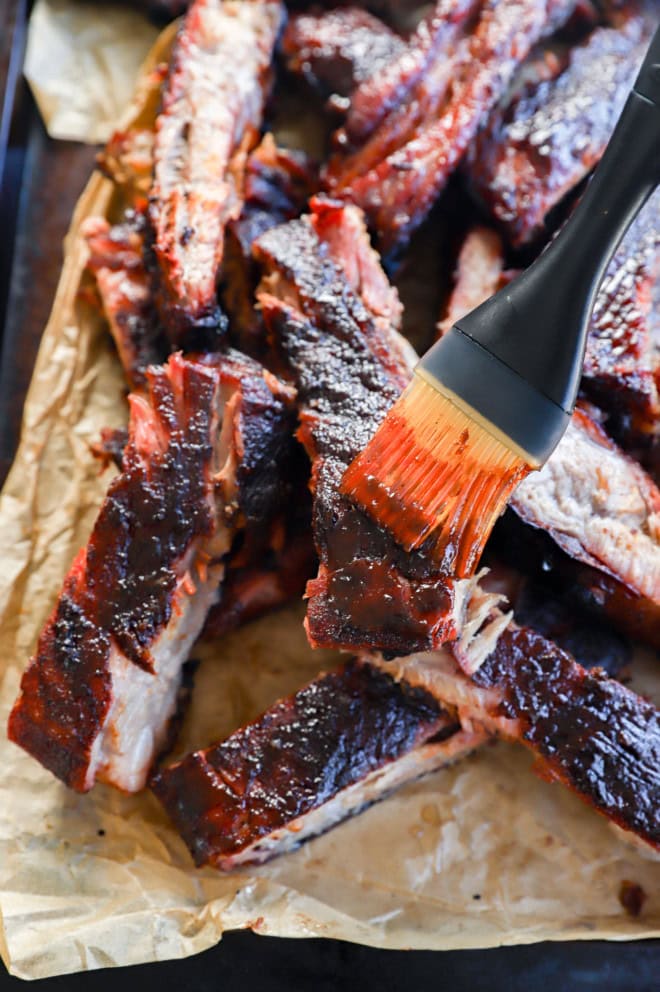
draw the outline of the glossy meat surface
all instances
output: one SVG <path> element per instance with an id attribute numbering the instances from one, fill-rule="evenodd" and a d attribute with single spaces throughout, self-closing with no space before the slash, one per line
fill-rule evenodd
<path id="1" fill-rule="evenodd" d="M 155 776 L 152 787 L 192 852 L 196 865 L 210 864 L 225 871 L 244 863 L 257 863 L 297 846 L 305 839 L 328 828 L 383 795 L 386 791 L 446 762 L 452 755 L 476 746 L 479 736 L 462 734 L 456 721 L 424 691 L 412 689 L 370 666 L 351 661 L 342 668 L 319 678 L 293 695 L 278 702 L 263 715 L 222 742 L 192 755 Z"/>
<path id="2" fill-rule="evenodd" d="M 488 0 L 481 9 L 479 19 L 471 34 L 459 42 L 451 60 L 443 58 L 429 68 L 409 97 L 384 118 L 364 146 L 344 159 L 338 157 L 329 170 L 328 183 L 333 193 L 354 202 L 363 208 L 385 251 L 404 243 L 427 214 L 488 114 L 506 90 L 517 68 L 539 39 L 551 33 L 570 17 L 575 7 L 573 0 Z"/>
<path id="3" fill-rule="evenodd" d="M 556 78 L 544 81 L 518 95 L 504 113 L 496 114 L 470 150 L 467 166 L 475 191 L 507 233 L 512 243 L 519 245 L 532 239 L 542 228 L 547 214 L 584 178 L 600 159 L 620 114 L 642 60 L 650 35 L 650 26 L 642 16 L 631 14 L 619 28 L 596 28 L 584 44 L 571 49 L 567 68 Z"/>
<path id="4" fill-rule="evenodd" d="M 166 366 L 154 367 L 147 372 L 148 393 L 132 395 L 129 441 L 123 455 L 121 473 L 112 481 L 86 548 L 78 554 L 23 679 L 21 693 L 10 718 L 9 735 L 74 790 L 87 791 L 97 778 L 132 792 L 143 787 L 151 765 L 166 738 L 168 723 L 175 711 L 182 666 L 214 600 L 234 534 L 252 518 L 264 525 L 266 500 L 273 501 L 273 466 L 283 446 L 290 444 L 292 391 L 242 355 L 231 354 L 193 359 L 172 356 Z"/>
<path id="5" fill-rule="evenodd" d="M 225 224 L 241 214 L 245 157 L 256 139 L 263 112 L 273 50 L 284 12 L 279 0 L 195 0 L 187 14 L 172 52 L 169 74 L 162 92 L 162 108 L 156 123 L 153 184 L 150 193 L 149 216 L 153 231 L 153 250 L 157 265 L 157 303 L 163 323 L 175 345 L 200 336 L 217 334 L 221 318 L 216 296 L 216 284 L 223 257 Z"/>
<path id="6" fill-rule="evenodd" d="M 412 644 L 432 646 L 455 634 L 462 597 L 456 583 L 439 575 L 437 566 L 423 551 L 407 555 L 382 528 L 340 494 L 339 485 L 345 469 L 370 438 L 379 423 L 410 377 L 410 349 L 391 326 L 392 291 L 379 268 L 356 210 L 318 200 L 312 215 L 274 229 L 258 240 L 255 251 L 266 275 L 258 292 L 267 326 L 287 361 L 298 390 L 301 412 L 300 438 L 312 460 L 313 530 L 320 565 L 318 577 L 308 585 L 307 631 L 313 646 L 379 646 L 386 650 L 405 651 Z M 350 285 L 359 276 L 360 285 L 370 287 L 371 307 Z M 342 245 L 362 244 L 362 249 L 347 251 L 347 269 L 341 268 Z M 358 236 L 347 242 L 341 235 L 344 223 Z"/>

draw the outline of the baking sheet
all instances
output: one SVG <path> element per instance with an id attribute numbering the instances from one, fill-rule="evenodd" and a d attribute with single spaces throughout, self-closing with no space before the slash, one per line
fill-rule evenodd
<path id="1" fill-rule="evenodd" d="M 73 795 L 7 739 L 0 739 L 0 953 L 11 972 L 29 979 L 91 968 L 160 960 L 196 953 L 217 942 L 224 930 L 239 927 L 285 936 L 326 936 L 391 948 L 461 948 L 579 938 L 619 939 L 660 936 L 660 858 L 635 848 L 563 788 L 535 778 L 524 750 L 502 744 L 489 746 L 466 761 L 412 785 L 289 856 L 262 867 L 225 876 L 192 867 L 188 853 L 151 796 L 125 797 L 102 785 L 86 796 Z M 4 728 L 22 670 L 74 554 L 87 537 L 108 482 L 88 450 L 102 427 L 126 423 L 123 379 L 100 317 L 77 295 L 86 253 L 77 232 L 83 217 L 111 210 L 111 184 L 95 175 L 80 200 L 69 236 L 64 271 L 27 400 L 21 446 L 0 500 L 0 727 Z M 332 654 L 310 652 L 301 627 L 302 609 L 297 605 L 193 653 L 202 660 L 180 747 L 197 747 L 221 737 L 334 662 Z M 641 883 L 648 897 L 639 918 L 628 916 L 617 898 L 622 880 Z M 657 661 L 649 657 L 638 665 L 640 685 L 657 686 Z M 172 28 L 152 57 L 152 64 L 166 52 Z"/>

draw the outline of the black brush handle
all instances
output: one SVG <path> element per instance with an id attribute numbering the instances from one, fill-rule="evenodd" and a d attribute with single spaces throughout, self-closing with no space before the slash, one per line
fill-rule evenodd
<path id="1" fill-rule="evenodd" d="M 523 449 L 544 460 L 560 438 L 577 396 L 591 311 L 604 272 L 621 239 L 660 180 L 660 28 L 653 39 L 642 68 L 601 161 L 572 216 L 556 238 L 532 266 L 513 283 L 460 320 L 421 360 L 419 369 L 433 375 L 513 438 Z M 470 356 L 478 355 L 485 378 L 471 387 L 460 367 Z M 553 415 L 556 421 L 554 442 L 544 439 Z M 511 434 L 517 415 L 528 421 Z M 524 389 L 518 385 L 521 378 L 527 388 L 527 399 L 523 402 Z M 536 410 L 530 394 L 539 393 Z M 521 396 L 504 394 L 521 391 Z"/>

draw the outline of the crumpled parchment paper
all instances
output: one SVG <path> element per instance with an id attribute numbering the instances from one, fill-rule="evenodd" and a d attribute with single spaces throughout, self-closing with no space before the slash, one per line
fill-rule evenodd
<path id="1" fill-rule="evenodd" d="M 108 483 L 88 449 L 103 427 L 126 423 L 123 379 L 100 316 L 78 295 L 86 254 L 78 229 L 85 216 L 113 212 L 110 184 L 96 174 L 82 195 L 72 222 L 61 280 L 26 403 L 21 445 L 0 501 L 0 954 L 12 973 L 27 978 L 190 955 L 215 944 L 226 929 L 246 927 L 271 935 L 335 937 L 382 947 L 444 949 L 581 938 L 627 939 L 660 936 L 660 859 L 648 851 L 638 850 L 564 788 L 536 778 L 524 749 L 502 744 L 487 746 L 466 761 L 411 785 L 293 853 L 260 868 L 224 875 L 194 868 L 185 848 L 151 795 L 127 797 L 101 785 L 83 797 L 70 792 L 5 737 L 6 721 L 23 669 L 75 552 L 85 541 Z M 302 607 L 296 605 L 193 652 L 202 661 L 178 751 L 203 746 L 225 735 L 335 662 L 334 655 L 309 650 L 301 627 Z M 648 898 L 639 917 L 628 916 L 618 898 L 622 880 L 641 883 Z M 639 659 L 637 688 L 658 689 L 657 659 Z M 165 54 L 172 30 L 157 46 L 151 64 Z M 148 88 L 143 81 L 137 104 L 144 105 Z"/>
<path id="2" fill-rule="evenodd" d="M 36 0 L 30 19 L 24 71 L 48 132 L 52 137 L 94 143 L 106 141 L 131 98 L 140 67 L 157 37 L 158 31 L 139 10 L 115 3 L 68 0 Z"/>

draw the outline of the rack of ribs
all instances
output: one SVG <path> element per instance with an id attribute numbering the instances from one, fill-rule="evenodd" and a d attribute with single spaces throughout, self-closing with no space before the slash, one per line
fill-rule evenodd
<path id="1" fill-rule="evenodd" d="M 503 111 L 496 111 L 468 152 L 466 167 L 474 193 L 506 232 L 512 244 L 520 245 L 533 239 L 542 230 L 546 216 L 597 164 L 610 138 L 643 58 L 654 24 L 654 17 L 645 16 L 637 4 L 627 5 L 626 15 L 616 27 L 597 27 L 584 43 L 570 49 L 565 69 L 555 77 L 524 88 Z"/>
<path id="2" fill-rule="evenodd" d="M 571 17 L 576 7 L 574 0 L 485 0 L 471 33 L 457 41 L 450 59 L 442 48 L 398 106 L 394 104 L 356 151 L 349 146 L 347 154 L 339 153 L 329 165 L 327 181 L 330 192 L 363 208 L 384 252 L 405 243 L 414 229 L 423 221 L 487 116 L 506 91 L 518 67 L 540 39 L 551 34 Z M 349 131 L 338 135 L 345 146 Z"/>
<path id="3" fill-rule="evenodd" d="M 484 732 L 462 730 L 457 720 L 427 692 L 408 686 L 368 663 L 355 660 L 315 680 L 291 696 L 277 702 L 260 717 L 220 743 L 186 756 L 182 761 L 159 772 L 151 783 L 154 791 L 187 844 L 198 867 L 207 864 L 222 870 L 264 861 L 291 850 L 408 782 L 439 768 L 474 749 L 486 738 Z"/>
<path id="4" fill-rule="evenodd" d="M 214 339 L 223 321 L 217 300 L 217 280 L 223 256 L 225 225 L 241 213 L 245 160 L 258 138 L 270 75 L 274 47 L 284 15 L 280 0 L 196 0 L 186 16 L 172 52 L 169 73 L 162 92 L 162 109 L 156 121 L 153 182 L 149 196 L 149 214 L 155 263 L 156 301 L 163 326 L 176 347 Z"/>
<path id="5" fill-rule="evenodd" d="M 293 391 L 254 362 L 235 352 L 187 359 L 175 353 L 165 366 L 149 368 L 146 393 L 132 394 L 129 439 L 122 458 L 122 472 L 112 481 L 86 547 L 77 555 L 22 681 L 21 692 L 10 717 L 9 736 L 70 787 L 85 792 L 99 779 L 131 793 L 143 788 L 154 760 L 167 740 L 169 722 L 175 713 L 183 665 L 217 595 L 225 558 L 246 520 L 254 517 L 265 528 L 270 518 L 269 507 L 282 508 L 276 494 L 282 478 L 274 468 L 291 445 Z"/>

